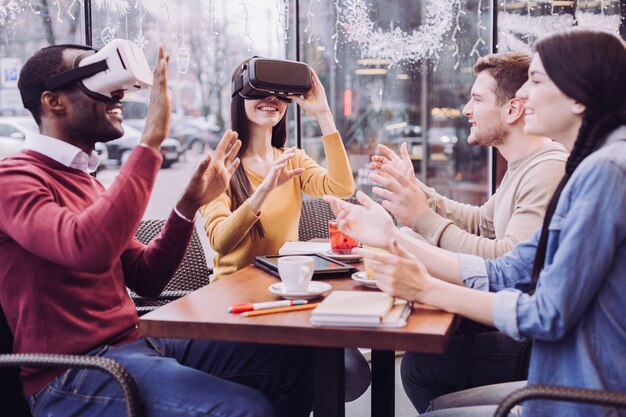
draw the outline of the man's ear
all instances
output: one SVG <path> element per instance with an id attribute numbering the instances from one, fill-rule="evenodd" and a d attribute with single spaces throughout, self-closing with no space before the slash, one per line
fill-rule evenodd
<path id="1" fill-rule="evenodd" d="M 586 106 L 579 102 L 575 101 L 574 100 L 571 109 L 571 111 L 575 114 L 580 116 L 581 115 L 586 111 Z"/>
<path id="2" fill-rule="evenodd" d="M 42 107 L 42 111 L 46 111 L 54 113 L 61 113 L 65 111 L 65 102 L 64 104 L 65 97 L 55 92 L 45 91 L 40 97 Z"/>
<path id="3" fill-rule="evenodd" d="M 507 104 L 507 112 L 505 118 L 505 122 L 510 125 L 515 123 L 522 118 L 523 118 L 525 109 L 524 101 L 518 98 L 512 98 Z"/>

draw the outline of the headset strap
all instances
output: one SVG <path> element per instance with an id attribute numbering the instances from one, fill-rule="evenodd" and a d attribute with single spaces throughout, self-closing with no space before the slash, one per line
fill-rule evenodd
<path id="1" fill-rule="evenodd" d="M 24 105 L 28 104 L 31 100 L 38 98 L 44 91 L 53 91 L 72 82 L 85 79 L 108 69 L 108 65 L 105 59 L 91 64 L 69 70 L 55 76 L 24 91 L 20 91 L 22 99 Z"/>
<path id="2" fill-rule="evenodd" d="M 236 78 L 236 79 L 232 81 L 231 86 L 231 97 L 234 97 L 237 93 L 243 89 L 243 73 Z"/>

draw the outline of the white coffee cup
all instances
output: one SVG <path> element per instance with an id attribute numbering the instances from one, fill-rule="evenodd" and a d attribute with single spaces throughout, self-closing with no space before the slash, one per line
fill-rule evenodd
<path id="1" fill-rule="evenodd" d="M 287 292 L 303 292 L 307 291 L 314 272 L 314 259 L 309 256 L 287 256 L 279 258 L 278 262 L 278 269 L 280 277 Z"/>

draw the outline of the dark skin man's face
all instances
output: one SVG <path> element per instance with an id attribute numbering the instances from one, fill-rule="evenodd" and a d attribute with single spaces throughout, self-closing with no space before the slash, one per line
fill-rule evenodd
<path id="1" fill-rule="evenodd" d="M 86 94 L 79 86 L 76 85 L 68 89 L 60 90 L 56 92 L 63 101 L 64 111 L 58 114 L 54 121 L 64 136 L 62 139 L 83 149 L 93 149 L 96 142 L 107 142 L 122 136 L 124 132 L 122 125 L 122 105 L 118 102 L 109 102 L 96 99 Z M 64 58 L 68 64 L 74 66 L 87 55 L 83 50 L 68 49 L 64 53 Z"/>

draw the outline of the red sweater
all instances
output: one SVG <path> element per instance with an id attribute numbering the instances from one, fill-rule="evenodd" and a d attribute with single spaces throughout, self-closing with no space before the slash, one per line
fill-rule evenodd
<path id="1" fill-rule="evenodd" d="M 172 213 L 166 223 L 161 236 L 146 247 L 133 237 L 146 207 L 162 157 L 149 147 L 137 147 L 122 168 L 112 186 L 107 190 L 94 178 L 82 171 L 67 167 L 39 153 L 26 150 L 14 156 L 0 161 L 0 302 L 14 336 L 14 351 L 18 353 L 49 353 L 82 354 L 104 344 L 117 345 L 138 339 L 138 315 L 125 287 L 129 287 L 141 295 L 158 295 L 175 271 L 183 256 L 193 229 L 193 224 Z M 25 396 L 31 396 L 63 370 L 23 368 L 21 373 Z"/>

